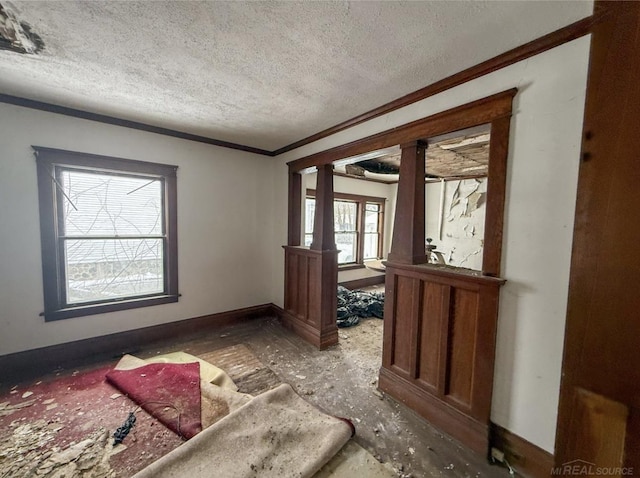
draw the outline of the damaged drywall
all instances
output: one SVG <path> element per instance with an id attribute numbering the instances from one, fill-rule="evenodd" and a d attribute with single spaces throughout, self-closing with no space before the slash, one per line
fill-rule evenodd
<path id="1" fill-rule="evenodd" d="M 10 50 L 18 53 L 31 54 L 35 54 L 41 51 L 44 47 L 44 43 L 40 37 L 32 31 L 29 23 L 18 21 L 18 14 L 15 8 L 8 2 L 0 3 L 0 49 Z"/>
<path id="2" fill-rule="evenodd" d="M 475 178 L 474 179 L 434 182 L 427 183 L 425 187 L 426 236 L 433 239 L 432 243 L 443 256 L 448 265 L 478 270 L 482 270 L 482 255 L 484 243 L 484 226 L 486 206 L 486 196 L 487 178 Z"/>

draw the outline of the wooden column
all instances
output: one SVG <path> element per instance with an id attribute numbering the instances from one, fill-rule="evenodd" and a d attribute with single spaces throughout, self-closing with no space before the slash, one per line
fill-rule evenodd
<path id="1" fill-rule="evenodd" d="M 290 169 L 289 171 L 288 192 L 288 235 L 287 244 L 290 246 L 300 246 L 301 242 L 301 236 L 302 232 L 301 227 L 301 222 L 302 178 L 301 174 Z"/>
<path id="2" fill-rule="evenodd" d="M 484 275 L 496 277 L 500 276 L 501 272 L 502 237 L 503 233 L 505 198 L 506 194 L 507 164 L 510 124 L 511 120 L 510 115 L 494 119 L 491 123 L 491 127 L 487 192 L 487 202 L 485 220 L 485 230 L 482 270 Z"/>
<path id="3" fill-rule="evenodd" d="M 338 343 L 338 335 L 336 322 L 337 304 L 337 257 L 338 253 L 335 242 L 333 206 L 333 165 L 318 166 L 313 238 L 310 248 L 300 247 L 300 181 L 295 179 L 296 173 L 290 173 L 289 188 L 290 207 L 289 218 L 289 245 L 285 247 L 285 312 L 283 316 L 283 323 L 307 341 L 321 349 Z M 291 209 L 295 209 L 297 203 L 298 212 L 294 214 Z"/>
<path id="4" fill-rule="evenodd" d="M 420 264 L 426 262 L 425 247 L 425 161 L 426 143 L 418 140 L 401 145 L 401 160 L 392 243 L 388 258 L 390 262 L 405 264 Z"/>
<path id="5" fill-rule="evenodd" d="M 334 223 L 333 192 L 333 164 L 327 164 L 318 167 L 317 175 L 316 198 L 316 203 L 314 221 L 313 239 L 310 248 L 311 250 L 324 251 L 332 251 L 336 250 Z"/>

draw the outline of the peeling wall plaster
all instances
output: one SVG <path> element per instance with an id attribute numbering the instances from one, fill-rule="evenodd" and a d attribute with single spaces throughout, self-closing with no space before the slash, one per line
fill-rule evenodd
<path id="1" fill-rule="evenodd" d="M 425 205 L 426 237 L 432 238 L 437 251 L 443 254 L 446 264 L 478 270 L 482 270 L 482 255 L 484 243 L 484 225 L 486 205 L 486 194 L 487 182 L 486 178 L 439 182 L 430 182 L 425 185 Z M 441 188 L 444 183 L 445 191 L 443 210 L 440 209 L 440 202 Z M 442 231 L 439 231 L 440 216 L 442 216 Z"/>

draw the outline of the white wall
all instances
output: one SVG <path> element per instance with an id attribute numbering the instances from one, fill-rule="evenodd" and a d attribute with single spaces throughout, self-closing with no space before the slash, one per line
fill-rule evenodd
<path id="1" fill-rule="evenodd" d="M 386 258 L 390 249 L 393 218 L 395 210 L 395 204 L 396 184 L 385 184 L 376 182 L 359 180 L 340 176 L 334 176 L 334 192 L 341 193 L 383 198 L 385 199 L 384 213 L 383 250 L 383 257 Z M 303 187 L 310 189 L 316 189 L 317 177 L 317 173 L 311 173 L 303 175 Z M 303 216 L 305 211 L 303 207 Z M 304 217 L 302 223 L 304 226 Z"/>
<path id="2" fill-rule="evenodd" d="M 282 254 L 276 252 L 286 239 L 287 170 L 286 162 L 404 124 L 477 99 L 515 87 L 520 91 L 515 98 L 510 141 L 503 252 L 503 276 L 508 281 L 501 292 L 492 414 L 493 421 L 548 451 L 553 452 L 556 423 L 576 189 L 590 37 L 584 37 L 541 54 L 280 156 L 274 186 L 277 214 L 274 218 L 272 301 L 282 305 Z"/>
<path id="3" fill-rule="evenodd" d="M 129 129 L 8 105 L 0 104 L 0 266 L 0 355 L 55 344 L 261 304 L 269 303 L 268 283 L 270 275 L 269 248 L 263 237 L 271 238 L 272 194 L 270 184 L 272 159 L 251 154 Z M 30 145 L 51 147 L 177 165 L 179 277 L 181 297 L 177 303 L 45 323 L 39 315 L 43 310 L 42 278 L 36 164 Z"/>
<path id="4" fill-rule="evenodd" d="M 432 243 L 443 256 L 445 261 L 449 265 L 477 270 L 482 270 L 482 253 L 484 246 L 484 226 L 486 206 L 486 192 L 487 182 L 486 178 L 476 179 L 425 183 L 425 237 L 434 239 Z M 441 211 L 441 199 L 442 187 L 444 187 L 443 210 Z M 439 219 L 442 214 L 442 231 L 439 230 Z M 474 197 L 481 199 L 476 202 L 472 201 Z M 457 193 L 459 201 L 454 200 Z"/>

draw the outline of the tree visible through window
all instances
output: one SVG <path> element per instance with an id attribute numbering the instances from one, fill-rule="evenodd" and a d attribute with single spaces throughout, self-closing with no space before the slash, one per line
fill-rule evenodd
<path id="1" fill-rule="evenodd" d="M 45 320 L 51 320 L 169 302 L 177 301 L 177 289 L 175 167 L 35 147 L 37 154 L 40 196 L 41 231 L 43 251 L 43 273 L 45 293 Z"/>
<path id="2" fill-rule="evenodd" d="M 371 198 L 363 196 L 334 193 L 334 225 L 336 245 L 339 251 L 338 260 L 339 265 L 356 264 L 362 264 L 364 260 L 382 258 L 382 234 L 384 198 Z M 308 190 L 305 202 L 305 246 L 310 246 L 313 238 L 313 227 L 315 207 L 314 190 Z"/>

